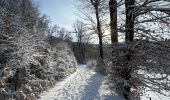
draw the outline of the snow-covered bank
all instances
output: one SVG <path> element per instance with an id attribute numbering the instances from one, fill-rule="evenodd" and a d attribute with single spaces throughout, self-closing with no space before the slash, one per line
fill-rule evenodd
<path id="1" fill-rule="evenodd" d="M 164 95 L 156 92 L 150 91 L 146 91 L 146 92 L 141 98 L 141 100 L 150 100 L 151 97 L 151 100 L 170 100 L 170 96 L 168 97 L 169 96 L 164 96 Z M 148 88 L 148 90 L 149 90 L 149 89 Z M 170 92 L 169 93 L 170 95 Z"/>
<path id="2" fill-rule="evenodd" d="M 32 35 L 28 35 L 22 34 L 17 41 L 12 40 L 9 38 L 15 38 L 13 37 L 9 37 L 0 34 L 0 41 L 6 41 L 4 42 L 0 42 L 0 48 L 4 48 L 0 50 L 0 100 L 36 100 L 38 94 L 53 86 L 57 81 L 61 80 L 66 77 L 75 72 L 76 68 L 76 60 L 72 51 L 72 50 L 69 45 L 65 42 L 61 40 L 60 41 L 55 37 L 49 42 L 50 39 L 46 37 L 46 39 L 41 39 L 38 34 Z M 2 55 L 4 54 L 8 56 L 8 57 Z"/>
<path id="3" fill-rule="evenodd" d="M 83 65 L 79 66 L 77 66 L 77 71 L 69 77 L 63 81 L 58 83 L 55 87 L 50 90 L 45 92 L 40 95 L 40 99 L 38 100 L 124 100 L 122 97 L 111 95 L 111 93 L 108 89 L 106 85 L 104 84 L 105 80 L 105 76 L 99 74 L 87 68 L 87 66 Z"/>
<path id="4" fill-rule="evenodd" d="M 167 90 L 163 90 L 161 85 L 165 85 L 167 86 L 164 86 L 168 88 L 170 84 L 169 85 L 170 76 L 166 74 L 156 73 L 149 73 L 145 71 L 140 70 L 139 73 L 150 79 L 152 79 L 152 81 L 144 79 L 149 83 L 147 85 L 150 87 L 147 87 L 143 95 L 142 97 L 141 95 L 141 100 L 150 100 L 151 97 L 151 100 L 170 100 L 170 90 L 169 92 L 167 88 Z M 153 91 L 153 90 L 157 90 L 158 91 Z M 156 86 L 157 85 L 159 86 Z"/>

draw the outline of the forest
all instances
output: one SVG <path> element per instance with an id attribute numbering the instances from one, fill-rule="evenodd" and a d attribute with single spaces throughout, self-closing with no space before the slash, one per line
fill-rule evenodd
<path id="1" fill-rule="evenodd" d="M 42 14 L 41 10 L 35 2 L 37 0 L 0 0 L 0 100 L 84 100 L 170 100 L 170 0 L 70 0 L 76 9 L 78 18 L 74 22 L 70 30 L 58 24 L 51 25 L 51 20 L 48 15 Z M 60 2 L 59 0 L 55 2 Z"/>

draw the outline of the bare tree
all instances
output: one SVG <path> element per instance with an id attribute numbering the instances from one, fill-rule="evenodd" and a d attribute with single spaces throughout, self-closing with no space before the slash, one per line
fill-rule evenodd
<path id="1" fill-rule="evenodd" d="M 97 32 L 99 39 L 99 44 L 100 56 L 102 60 L 103 58 L 103 52 L 102 45 L 103 47 L 102 40 L 102 36 L 101 25 L 99 17 L 99 6 L 100 0 L 90 0 L 92 5 L 94 6 L 95 10 L 96 17 L 97 23 L 97 28 L 98 34 Z"/>
<path id="2" fill-rule="evenodd" d="M 86 45 L 84 38 L 85 40 L 85 35 L 87 35 L 86 32 L 86 27 L 84 23 L 80 21 L 77 20 L 74 24 L 73 29 L 74 27 L 74 33 L 75 33 L 78 45 L 78 51 L 79 51 L 78 55 L 77 59 L 78 57 L 78 62 L 81 63 L 85 63 L 85 43 Z"/>
<path id="3" fill-rule="evenodd" d="M 103 28 L 102 24 L 105 19 L 103 19 L 105 15 L 107 10 L 106 9 L 106 5 L 105 5 L 107 0 L 89 0 L 83 1 L 85 0 L 80 0 L 80 4 L 77 6 L 82 9 L 79 11 L 87 18 L 82 18 L 85 19 L 86 22 L 87 20 L 90 21 L 91 26 L 90 26 L 89 30 L 90 29 L 94 30 L 97 34 L 99 42 L 99 46 L 100 58 L 102 59 L 104 58 L 103 51 L 103 34 L 102 30 L 103 32 L 102 26 Z M 86 13 L 83 11 L 81 10 L 85 10 L 88 12 Z M 83 7 L 79 7 L 81 6 L 83 5 Z"/>

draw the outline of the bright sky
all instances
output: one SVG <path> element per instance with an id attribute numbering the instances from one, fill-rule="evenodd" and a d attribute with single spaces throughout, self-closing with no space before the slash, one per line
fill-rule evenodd
<path id="1" fill-rule="evenodd" d="M 39 11 L 40 9 L 41 14 L 44 14 L 50 17 L 51 23 L 52 25 L 56 24 L 67 29 L 67 30 L 71 30 L 74 22 L 76 19 L 77 18 L 76 13 L 76 9 L 73 3 L 74 0 L 33 0 L 35 3 L 36 4 L 39 6 Z"/>

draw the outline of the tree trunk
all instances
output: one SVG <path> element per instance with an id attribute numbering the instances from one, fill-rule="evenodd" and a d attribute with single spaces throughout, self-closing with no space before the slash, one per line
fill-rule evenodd
<path id="1" fill-rule="evenodd" d="M 135 0 L 125 0 L 125 4 L 126 14 L 126 18 L 125 33 L 126 33 L 125 38 L 126 42 L 132 42 L 134 38 L 134 21 L 135 17 L 134 12 L 133 14 Z"/>
<path id="2" fill-rule="evenodd" d="M 118 38 L 117 27 L 117 4 L 116 0 L 111 0 L 109 1 L 110 13 L 110 22 L 111 36 L 111 40 L 112 44 L 117 43 L 118 42 Z"/>
<path id="3" fill-rule="evenodd" d="M 112 65 L 117 65 L 117 56 L 118 58 L 117 54 L 116 45 L 118 41 L 117 25 L 117 1 L 115 0 L 111 0 L 109 1 L 110 13 L 110 26 L 111 36 L 112 50 Z"/>
<path id="4" fill-rule="evenodd" d="M 80 45 L 78 46 L 79 52 L 79 63 L 85 64 L 85 54 L 83 44 L 82 42 L 77 43 Z"/>
<path id="5" fill-rule="evenodd" d="M 99 11 L 97 10 L 99 10 L 97 6 L 95 7 L 96 13 L 97 26 L 97 30 L 98 34 L 97 32 L 99 40 L 99 45 L 100 57 L 102 61 L 104 57 L 103 56 L 103 45 L 102 40 L 103 42 L 102 37 L 101 25 L 99 17 Z"/>
<path id="6" fill-rule="evenodd" d="M 126 17 L 125 33 L 125 41 L 127 46 L 127 50 L 126 59 L 127 57 L 126 62 L 127 62 L 126 65 L 126 69 L 124 77 L 127 83 L 130 79 L 131 77 L 131 69 L 129 63 L 132 59 L 132 55 L 133 56 L 131 48 L 130 49 L 129 44 L 131 44 L 134 40 L 134 22 L 135 18 L 134 13 L 133 14 L 135 0 L 125 0 Z M 124 95 L 127 100 L 131 99 L 130 98 L 130 91 L 131 93 L 130 88 L 132 87 L 128 85 L 124 87 Z"/>
<path id="7" fill-rule="evenodd" d="M 104 59 L 103 54 L 103 45 L 102 40 L 102 36 L 99 36 L 99 45 L 100 57 L 102 61 Z"/>
<path id="8" fill-rule="evenodd" d="M 85 47 L 84 47 L 86 45 L 82 44 L 81 45 L 81 50 L 82 54 L 83 64 L 86 64 L 85 53 Z M 84 45 L 84 46 L 83 46 L 83 45 Z"/>

